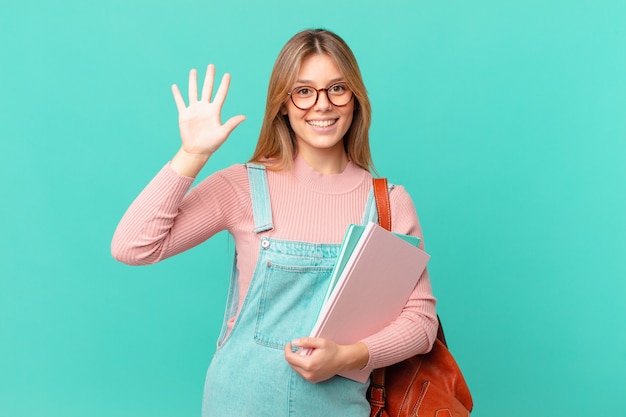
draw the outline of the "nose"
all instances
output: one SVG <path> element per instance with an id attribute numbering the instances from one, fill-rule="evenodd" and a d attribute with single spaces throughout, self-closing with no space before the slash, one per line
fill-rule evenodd
<path id="1" fill-rule="evenodd" d="M 317 95 L 317 100 L 315 104 L 314 109 L 320 111 L 327 111 L 331 109 L 332 109 L 332 104 L 329 99 L 327 89 L 320 89 L 317 91 L 318 97 Z"/>

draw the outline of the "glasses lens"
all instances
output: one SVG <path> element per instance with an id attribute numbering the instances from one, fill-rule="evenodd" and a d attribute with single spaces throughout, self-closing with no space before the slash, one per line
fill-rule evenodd
<path id="1" fill-rule="evenodd" d="M 343 106 L 349 103 L 352 97 L 352 93 L 344 83 L 339 83 L 331 86 L 327 89 L 327 94 L 329 99 L 333 105 L 338 106 Z"/>
<path id="2" fill-rule="evenodd" d="M 328 99 L 333 105 L 339 107 L 347 105 L 351 101 L 353 94 L 344 83 L 337 83 L 325 89 L 318 90 L 309 86 L 296 87 L 290 94 L 291 99 L 295 106 L 303 110 L 308 110 L 314 106 L 318 99 L 319 91 L 325 91 Z"/>
<path id="3" fill-rule="evenodd" d="M 298 87 L 293 90 L 291 94 L 291 98 L 293 102 L 298 108 L 303 109 L 308 109 L 312 107 L 315 103 L 317 99 L 317 92 L 314 88 L 305 86 L 303 87 Z"/>

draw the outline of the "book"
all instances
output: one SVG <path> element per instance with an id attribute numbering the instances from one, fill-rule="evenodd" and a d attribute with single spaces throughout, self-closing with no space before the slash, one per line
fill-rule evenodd
<path id="1" fill-rule="evenodd" d="M 415 238 L 403 238 L 386 230 L 371 221 L 365 227 L 355 226 L 348 228 L 336 266 L 337 277 L 333 271 L 330 290 L 312 330 L 309 336 L 327 338 L 339 344 L 350 344 L 355 343 L 383 329 L 399 316 L 431 257 L 418 247 Z M 355 370 L 339 374 L 362 383 L 366 382 L 370 374 L 370 370 Z M 312 350 L 303 350 L 302 354 L 310 354 Z"/>
<path id="2" fill-rule="evenodd" d="M 358 242 L 366 226 L 362 225 L 350 224 L 348 227 L 342 243 L 335 267 L 333 269 L 326 295 L 324 298 L 324 303 L 327 301 L 338 280 Z M 421 240 L 419 237 L 391 232 L 395 235 L 416 247 L 418 246 Z"/>

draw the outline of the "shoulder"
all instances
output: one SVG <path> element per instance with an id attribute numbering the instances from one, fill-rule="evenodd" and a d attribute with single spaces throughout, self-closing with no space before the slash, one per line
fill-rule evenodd
<path id="1" fill-rule="evenodd" d="M 417 213 L 413 200 L 411 196 L 404 186 L 394 184 L 394 186 L 390 193 L 390 203 L 392 222 L 392 229 L 396 232 L 416 236 L 423 238 L 422 232 Z"/>
<path id="2" fill-rule="evenodd" d="M 249 185 L 246 164 L 235 164 L 221 170 L 215 172 L 203 180 L 192 190 L 205 198 L 208 194 L 213 196 L 218 195 L 224 196 L 229 195 L 236 198 L 242 199 L 249 194 Z"/>
<path id="3" fill-rule="evenodd" d="M 225 182 L 231 183 L 234 187 L 235 186 L 239 187 L 248 185 L 248 174 L 246 164 L 234 164 L 213 174 L 216 177 Z"/>
<path id="4" fill-rule="evenodd" d="M 415 211 L 415 207 L 411 196 L 404 186 L 396 184 L 393 184 L 393 187 L 390 193 L 390 203 L 392 206 L 392 210 L 394 205 L 407 209 Z"/>

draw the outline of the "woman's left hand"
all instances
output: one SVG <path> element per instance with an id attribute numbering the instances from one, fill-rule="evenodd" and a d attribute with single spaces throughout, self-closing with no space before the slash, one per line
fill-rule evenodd
<path id="1" fill-rule="evenodd" d="M 366 345 L 360 342 L 352 345 L 339 345 L 330 340 L 322 338 L 303 337 L 287 344 L 284 349 L 285 359 L 294 370 L 305 379 L 311 382 L 316 383 L 324 381 L 343 371 L 363 368 L 367 363 L 369 359 L 369 351 Z M 300 349 L 294 352 L 294 348 L 313 349 L 311 353 L 307 355 L 303 355 Z"/>

